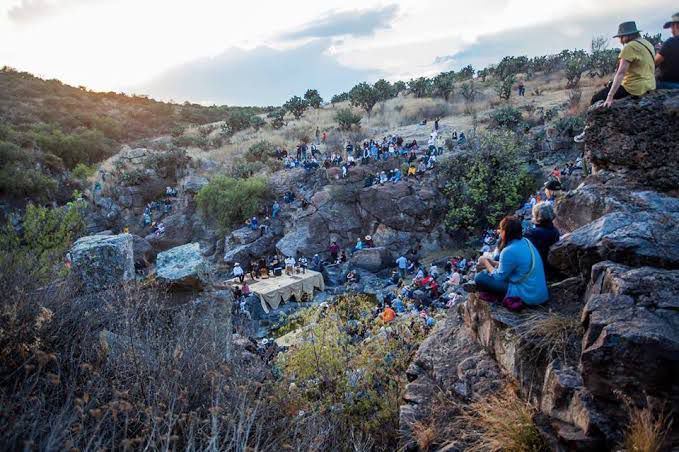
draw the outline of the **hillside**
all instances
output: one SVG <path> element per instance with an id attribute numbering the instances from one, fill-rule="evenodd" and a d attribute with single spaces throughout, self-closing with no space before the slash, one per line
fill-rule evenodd
<path id="1" fill-rule="evenodd" d="M 44 80 L 27 73 L 4 67 L 0 73 L 0 198 L 5 202 L 23 204 L 28 200 L 42 202 L 55 201 L 60 204 L 68 200 L 74 189 L 81 187 L 80 179 L 93 169 L 73 174 L 67 173 L 80 164 L 82 171 L 117 152 L 121 144 L 177 133 L 191 125 L 209 123 L 235 116 L 249 117 L 262 111 L 258 108 L 217 106 L 207 107 L 187 103 L 182 105 L 160 102 L 141 96 L 129 96 L 124 94 L 92 92 L 83 87 L 77 88 L 66 85 L 57 80 Z"/>

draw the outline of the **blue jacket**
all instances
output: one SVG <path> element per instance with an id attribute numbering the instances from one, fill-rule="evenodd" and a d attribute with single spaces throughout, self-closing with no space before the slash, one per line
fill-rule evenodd
<path id="1" fill-rule="evenodd" d="M 543 304 L 548 298 L 548 292 L 543 265 L 539 252 L 527 239 L 511 241 L 501 252 L 498 269 L 492 273 L 493 278 L 508 282 L 507 297 L 520 297 L 524 303 L 531 305 Z M 531 265 L 532 259 L 534 263 Z"/>
<path id="2" fill-rule="evenodd" d="M 550 247 L 559 241 L 560 235 L 558 230 L 550 223 L 543 225 L 537 225 L 533 228 L 528 229 L 524 234 L 524 237 L 528 238 L 538 251 L 547 270 L 549 270 L 549 266 L 547 262 L 547 259 Z"/>

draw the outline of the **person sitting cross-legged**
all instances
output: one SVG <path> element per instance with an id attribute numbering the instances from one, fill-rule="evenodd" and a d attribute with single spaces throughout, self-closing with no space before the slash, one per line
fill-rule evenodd
<path id="1" fill-rule="evenodd" d="M 515 217 L 509 216 L 503 219 L 500 224 L 500 242 L 499 247 L 500 253 L 499 262 L 493 260 L 486 257 L 479 258 L 479 268 L 484 268 L 475 276 L 475 284 L 477 289 L 500 298 L 506 297 L 517 298 L 523 303 L 529 305 L 540 305 L 548 300 L 548 292 L 542 260 L 538 251 L 530 241 L 522 237 L 522 228 L 521 221 Z"/>

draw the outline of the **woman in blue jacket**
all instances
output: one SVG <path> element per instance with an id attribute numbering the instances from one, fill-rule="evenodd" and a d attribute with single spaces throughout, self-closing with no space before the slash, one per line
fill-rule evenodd
<path id="1" fill-rule="evenodd" d="M 527 305 L 539 305 L 548 300 L 548 293 L 543 265 L 539 252 L 530 241 L 522 237 L 522 228 L 521 221 L 515 217 L 507 216 L 500 223 L 500 253 L 499 262 L 482 256 L 479 260 L 479 267 L 485 268 L 476 275 L 475 282 L 478 290 L 508 297 L 518 297 Z"/>

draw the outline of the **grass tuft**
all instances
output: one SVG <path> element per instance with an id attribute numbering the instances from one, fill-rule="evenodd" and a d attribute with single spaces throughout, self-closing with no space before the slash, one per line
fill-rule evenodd
<path id="1" fill-rule="evenodd" d="M 526 343 L 525 347 L 531 350 L 536 358 L 550 361 L 554 359 L 560 359 L 567 363 L 571 363 L 577 358 L 582 330 L 581 322 L 578 318 L 554 312 L 537 312 L 526 317 L 517 330 L 520 338 Z"/>

